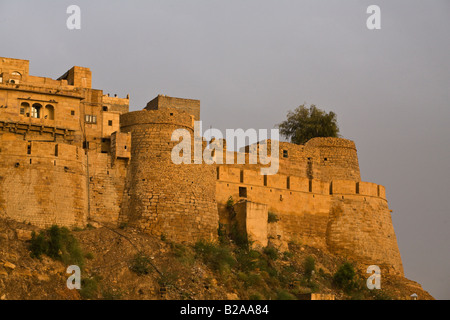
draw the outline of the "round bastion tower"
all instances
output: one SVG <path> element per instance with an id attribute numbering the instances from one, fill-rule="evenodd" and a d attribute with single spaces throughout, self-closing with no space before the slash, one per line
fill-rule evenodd
<path id="1" fill-rule="evenodd" d="M 127 174 L 123 204 L 119 221 L 139 228 L 146 232 L 158 236 L 164 236 L 173 241 L 193 243 L 201 239 L 212 240 L 217 237 L 218 213 L 215 192 L 215 166 L 202 164 L 174 164 L 171 159 L 172 148 L 180 142 L 170 140 L 175 129 L 187 129 L 191 135 L 191 150 L 194 144 L 194 117 L 183 111 L 173 109 L 155 110 L 145 110 L 132 112 L 121 115 L 121 132 L 131 132 L 131 159 Z"/>
<path id="2" fill-rule="evenodd" d="M 319 151 L 318 167 L 317 178 L 323 181 L 342 180 L 360 181 L 361 179 L 357 153 L 357 150 L 354 142 L 350 140 L 340 138 L 322 137 L 310 139 L 304 146 L 309 149 L 315 149 Z"/>

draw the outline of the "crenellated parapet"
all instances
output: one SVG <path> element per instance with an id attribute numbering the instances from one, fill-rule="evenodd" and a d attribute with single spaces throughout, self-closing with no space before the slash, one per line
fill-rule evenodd
<path id="1" fill-rule="evenodd" d="M 194 131 L 194 121 L 193 117 L 189 114 L 183 111 L 164 109 L 166 110 L 144 110 L 139 111 L 131 112 L 121 115 L 120 122 L 121 126 L 121 130 L 126 132 L 130 130 L 131 127 L 138 125 L 169 125 L 174 126 L 175 129 L 180 128 L 185 128 Z"/>
<path id="2" fill-rule="evenodd" d="M 278 190 L 299 192 L 326 195 L 354 195 L 380 198 L 386 200 L 385 187 L 374 183 L 349 180 L 342 180 L 322 181 L 318 179 L 310 179 L 302 177 L 281 174 L 262 176 L 259 170 L 251 169 L 242 169 L 224 165 L 218 165 L 216 171 L 218 183 L 228 183 L 251 186 L 259 186 Z"/>

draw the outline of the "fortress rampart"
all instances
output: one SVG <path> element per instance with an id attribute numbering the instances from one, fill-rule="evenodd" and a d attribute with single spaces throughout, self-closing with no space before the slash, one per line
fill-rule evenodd
<path id="1" fill-rule="evenodd" d="M 304 145 L 300 145 L 284 142 L 279 142 L 279 168 L 278 173 L 284 175 L 302 177 L 310 179 L 317 179 L 322 181 L 341 180 L 346 180 L 361 181 L 357 152 L 354 142 L 346 139 L 328 138 L 313 138 Z M 227 166 L 244 169 L 248 168 L 250 149 L 248 145 L 243 152 L 245 156 L 245 165 L 237 164 L 238 152 L 232 151 L 227 149 L 227 141 L 222 139 L 223 149 L 216 148 L 221 151 L 223 156 L 222 163 L 227 163 L 227 157 L 234 158 L 234 163 Z M 261 147 L 267 148 L 267 153 L 270 157 L 271 145 L 271 140 L 266 140 L 266 144 L 262 145 L 258 143 L 255 150 L 258 155 Z M 269 166 L 258 163 L 251 166 L 254 169 Z"/>
<path id="2" fill-rule="evenodd" d="M 56 80 L 28 75 L 29 62 L 25 60 L 0 58 L 0 215 L 44 227 L 55 224 L 72 227 L 85 225 L 90 221 L 114 224 L 128 224 L 156 236 L 165 236 L 172 241 L 193 243 L 201 239 L 216 240 L 219 223 L 229 230 L 235 225 L 258 245 L 284 246 L 290 241 L 296 241 L 330 251 L 368 265 L 377 264 L 387 271 L 403 275 L 403 269 L 384 186 L 361 181 L 356 147 L 353 141 L 337 138 L 315 138 L 302 145 L 279 142 L 278 174 L 263 176 L 260 171 L 262 164 L 249 164 L 249 145 L 244 153 L 245 164 L 237 164 L 237 152 L 228 149 L 223 139 L 223 164 L 174 164 L 171 158 L 172 149 L 181 142 L 171 140 L 175 129 L 183 129 L 194 138 L 194 120 L 200 120 L 200 101 L 160 95 L 148 103 L 143 111 L 128 112 L 129 98 L 111 97 L 91 87 L 91 73 L 88 68 L 74 67 Z M 195 139 L 189 145 L 193 162 Z M 236 160 L 233 164 L 226 164 L 227 154 Z M 214 159 L 219 160 L 221 150 L 215 149 Z M 278 218 L 269 222 L 269 214 Z M 267 140 L 267 149 L 271 149 L 271 141 Z M 231 211 L 229 199 L 235 203 Z M 206 141 L 202 141 L 202 151 L 206 146 Z"/>
<path id="3" fill-rule="evenodd" d="M 259 170 L 234 168 L 225 165 L 217 167 L 217 174 L 216 195 L 219 210 L 220 222 L 225 225 L 231 225 L 228 203 L 230 195 L 235 202 L 247 202 L 264 204 L 267 208 L 266 213 L 275 214 L 278 220 L 275 226 L 268 224 L 267 228 L 272 228 L 272 238 L 281 239 L 285 242 L 294 241 L 320 248 L 351 257 L 359 256 L 357 261 L 381 265 L 390 272 L 397 273 L 402 273 L 403 269 L 389 210 L 386 198 L 384 186 L 368 182 L 345 180 L 324 181 L 280 174 L 265 177 L 260 174 Z M 389 251 L 389 259 L 385 254 Z"/>
<path id="4" fill-rule="evenodd" d="M 172 133 L 177 129 L 187 129 L 193 137 L 193 117 L 184 112 L 180 112 L 174 109 L 157 111 L 145 110 L 125 114 L 121 117 L 122 131 L 131 133 L 131 161 L 126 180 L 126 187 L 120 221 L 140 227 L 144 230 L 156 235 L 164 235 L 173 240 L 194 242 L 199 239 L 211 240 L 217 238 L 217 226 L 218 216 L 215 195 L 215 176 L 214 167 L 203 164 L 174 164 L 171 159 L 171 151 L 179 141 L 171 141 Z"/>
<path id="5" fill-rule="evenodd" d="M 85 226 L 87 219 L 87 195 L 85 161 L 84 151 L 75 146 L 63 144 L 36 141 L 32 142 L 11 140 L 13 141 L 0 141 L 0 214 L 10 217 L 22 222 L 28 222 L 40 226 L 50 226 L 54 224 L 76 226 Z"/>

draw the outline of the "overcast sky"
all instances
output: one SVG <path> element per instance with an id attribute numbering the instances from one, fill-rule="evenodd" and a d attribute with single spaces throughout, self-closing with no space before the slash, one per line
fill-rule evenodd
<path id="1" fill-rule="evenodd" d="M 450 171 L 450 1 L 386 1 L 378 0 L 316 1 L 251 0 L 107 1 L 0 1 L 0 56 L 30 60 L 31 75 L 57 78 L 74 65 L 89 67 L 93 73 L 93 87 L 123 97 L 130 93 L 131 110 L 139 110 L 158 94 L 201 100 L 203 127 L 270 129 L 285 119 L 287 112 L 304 103 L 315 104 L 320 108 L 337 113 L 342 136 L 357 143 L 362 180 L 385 185 L 404 266 L 407 277 L 418 282 L 437 299 L 450 299 L 449 209 Z M 81 7 L 81 30 L 68 30 L 66 26 L 66 9 L 72 3 Z M 367 7 L 373 3 L 381 7 L 381 30 L 367 30 Z"/>

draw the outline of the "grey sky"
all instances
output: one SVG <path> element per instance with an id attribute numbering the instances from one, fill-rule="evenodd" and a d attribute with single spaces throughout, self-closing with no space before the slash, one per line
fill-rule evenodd
<path id="1" fill-rule="evenodd" d="M 235 0 L 173 1 L 8 1 L 0 0 L 0 56 L 29 59 L 31 75 L 57 78 L 74 65 L 89 67 L 93 73 L 93 87 L 124 97 L 128 92 L 131 97 L 131 110 L 138 110 L 158 94 L 201 100 L 203 127 L 269 129 L 285 119 L 287 111 L 305 103 L 336 112 L 343 137 L 356 141 L 363 180 L 385 185 L 407 278 L 420 282 L 436 299 L 450 299 L 449 209 L 450 161 L 450 1 L 410 1 L 358 0 L 337 1 Z M 81 31 L 69 31 L 66 27 L 66 8 L 71 4 L 80 5 L 82 12 Z M 374 3 L 381 7 L 381 30 L 371 31 L 366 28 L 366 8 Z"/>

